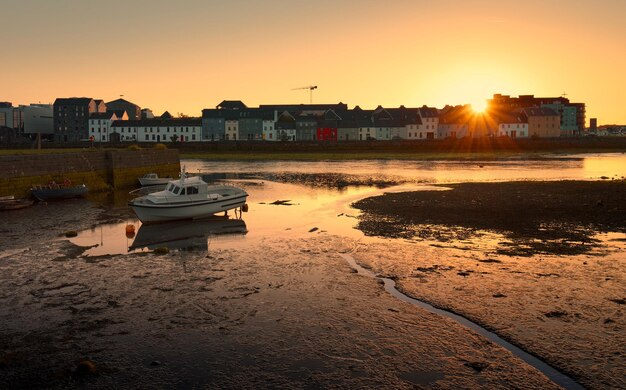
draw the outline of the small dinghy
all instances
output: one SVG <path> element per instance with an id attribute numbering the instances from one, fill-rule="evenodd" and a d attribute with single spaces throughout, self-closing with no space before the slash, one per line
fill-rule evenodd
<path id="1" fill-rule="evenodd" d="M 22 209 L 33 205 L 34 201 L 27 199 L 16 199 L 12 196 L 6 196 L 4 197 L 0 197 L 0 211 L 15 210 Z"/>
<path id="2" fill-rule="evenodd" d="M 84 184 L 75 186 L 72 186 L 68 179 L 62 185 L 52 182 L 47 185 L 33 186 L 31 189 L 33 196 L 42 201 L 60 199 L 66 199 L 84 196 L 88 192 L 88 188 Z"/>
<path id="3" fill-rule="evenodd" d="M 164 185 L 166 184 L 174 178 L 170 177 L 159 177 L 158 174 L 154 173 L 148 173 L 138 179 L 141 185 L 143 186 Z"/>

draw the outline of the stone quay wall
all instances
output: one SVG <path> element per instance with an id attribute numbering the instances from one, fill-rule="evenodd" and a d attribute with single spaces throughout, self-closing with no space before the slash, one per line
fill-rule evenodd
<path id="1" fill-rule="evenodd" d="M 160 176 L 166 176 L 177 177 L 180 170 L 180 161 L 178 151 L 174 149 L 159 150 L 155 149 L 143 149 L 141 150 L 89 150 L 78 152 L 45 154 L 45 152 L 34 154 L 20 154 L 0 156 L 0 196 L 6 195 L 27 196 L 32 186 L 46 184 L 53 180 L 60 184 L 66 179 L 70 179 L 73 184 L 86 184 L 92 192 L 106 191 L 112 189 L 133 187 L 138 185 L 138 177 L 148 173 L 156 173 Z"/>

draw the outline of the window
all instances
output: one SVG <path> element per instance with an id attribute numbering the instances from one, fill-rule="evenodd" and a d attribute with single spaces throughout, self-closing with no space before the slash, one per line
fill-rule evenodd
<path id="1" fill-rule="evenodd" d="M 194 140 L 196 140 L 196 135 L 194 134 L 192 134 L 192 140 L 196 141 Z"/>

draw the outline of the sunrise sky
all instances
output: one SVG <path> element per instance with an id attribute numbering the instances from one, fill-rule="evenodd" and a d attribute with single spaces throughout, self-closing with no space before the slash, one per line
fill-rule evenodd
<path id="1" fill-rule="evenodd" d="M 587 118 L 598 117 L 600 123 L 626 123 L 626 0 L 565 1 L 549 0 L 500 1 L 392 0 L 386 1 L 354 0 L 278 1 L 139 0 L 79 1 L 67 0 L 2 0 L 0 30 L 3 46 L 0 64 L 0 100 L 18 104 L 53 102 L 56 97 L 86 96 L 110 101 L 121 96 L 158 114 L 165 110 L 199 117 L 202 108 L 214 107 L 223 99 L 242 99 L 248 106 L 277 103 L 308 103 L 308 91 L 291 89 L 309 85 L 318 85 L 313 102 L 359 104 L 362 108 L 385 107 L 480 103 L 495 93 L 558 96 L 564 93 L 574 102 L 587 102 Z"/>

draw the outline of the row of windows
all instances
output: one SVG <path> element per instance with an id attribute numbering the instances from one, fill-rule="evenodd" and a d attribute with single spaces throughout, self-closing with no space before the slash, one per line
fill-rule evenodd
<path id="1" fill-rule="evenodd" d="M 150 134 L 145 134 L 144 136 L 144 140 L 149 142 L 151 138 L 152 141 L 171 141 L 171 139 L 166 139 L 165 135 L 162 139 L 159 135 L 153 134 L 152 134 L 150 139 Z M 189 136 L 173 134 L 173 136 L 174 136 L 181 141 L 190 141 Z M 192 134 L 191 138 L 191 142 L 196 140 L 196 134 Z"/>

